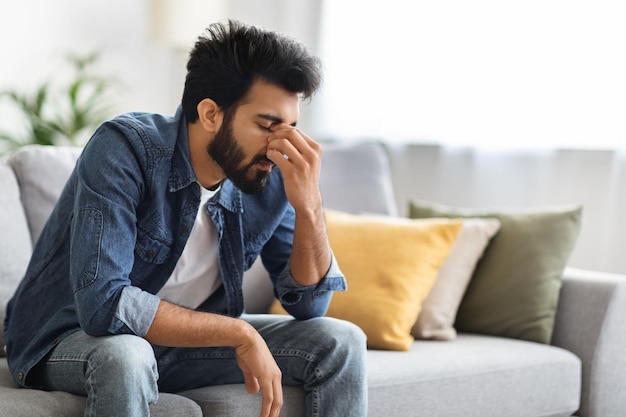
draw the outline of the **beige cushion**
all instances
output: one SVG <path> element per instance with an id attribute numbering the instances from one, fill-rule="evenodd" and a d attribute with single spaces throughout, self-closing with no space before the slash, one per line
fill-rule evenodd
<path id="1" fill-rule="evenodd" d="M 412 329 L 411 334 L 417 339 L 450 340 L 456 338 L 456 331 L 453 326 L 457 311 L 477 263 L 491 239 L 496 234 L 500 227 L 500 222 L 496 219 L 464 219 L 462 228 L 448 257 L 440 268 L 437 278 L 429 294 L 424 302 L 418 319 Z"/>

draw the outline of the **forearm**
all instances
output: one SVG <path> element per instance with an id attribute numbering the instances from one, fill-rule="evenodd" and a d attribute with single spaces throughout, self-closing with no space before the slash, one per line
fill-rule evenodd
<path id="1" fill-rule="evenodd" d="M 325 226 L 322 206 L 321 203 L 315 207 L 304 210 L 296 210 L 293 245 L 292 252 L 290 259 L 290 268 L 293 276 L 298 283 L 304 286 L 313 285 L 317 284 L 325 276 L 329 269 L 331 262 L 331 253 Z"/>
<path id="2" fill-rule="evenodd" d="M 246 388 L 251 394 L 261 390 L 263 399 L 263 408 L 278 407 L 282 404 L 281 372 L 263 339 L 257 331 L 249 324 L 242 320 L 211 313 L 193 311 L 161 300 L 154 319 L 145 337 L 151 343 L 164 346 L 179 347 L 208 347 L 229 346 L 234 348 L 236 353 L 236 361 L 242 372 Z"/>
<path id="3" fill-rule="evenodd" d="M 212 313 L 193 311 L 162 300 L 160 303 L 152 323 L 144 338 L 153 344 L 174 347 L 212 347 L 223 346 L 238 347 L 250 340 L 255 330 L 245 321 L 227 316 Z"/>

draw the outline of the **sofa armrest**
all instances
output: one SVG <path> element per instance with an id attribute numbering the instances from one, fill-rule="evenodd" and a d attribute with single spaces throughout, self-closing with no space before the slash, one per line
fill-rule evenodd
<path id="1" fill-rule="evenodd" d="M 581 417 L 598 417 L 620 415 L 626 408 L 626 322 L 626 276 L 622 275 L 587 271 L 571 268 L 567 268 L 564 274 L 556 318 L 552 344 L 570 351 L 578 356 L 582 362 L 582 387 L 580 408 L 577 415 Z"/>

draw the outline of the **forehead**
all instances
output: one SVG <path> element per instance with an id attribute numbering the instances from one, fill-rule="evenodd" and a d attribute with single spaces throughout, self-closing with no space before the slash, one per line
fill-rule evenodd
<path id="1" fill-rule="evenodd" d="M 253 84 L 242 102 L 237 109 L 237 113 L 249 117 L 256 117 L 262 115 L 270 115 L 283 122 L 289 124 L 296 124 L 299 114 L 299 104 L 300 98 L 298 94 L 288 91 L 281 87 L 261 79 L 257 79 Z"/>

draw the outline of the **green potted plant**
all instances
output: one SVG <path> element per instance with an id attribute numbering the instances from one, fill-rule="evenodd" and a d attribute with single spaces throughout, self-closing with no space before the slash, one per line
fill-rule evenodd
<path id="1" fill-rule="evenodd" d="M 42 82 L 33 92 L 22 92 L 15 90 L 0 91 L 0 100 L 7 100 L 21 115 L 24 122 L 24 129 L 19 132 L 0 131 L 0 154 L 9 153 L 22 146 L 33 144 L 46 145 L 81 145 L 97 126 L 110 116 L 111 108 L 109 90 L 115 82 L 110 78 L 97 75 L 92 70 L 99 56 L 93 53 L 85 56 L 67 55 L 65 63 L 71 71 L 55 79 L 61 79 L 69 77 L 69 81 L 59 86 L 53 81 Z"/>

